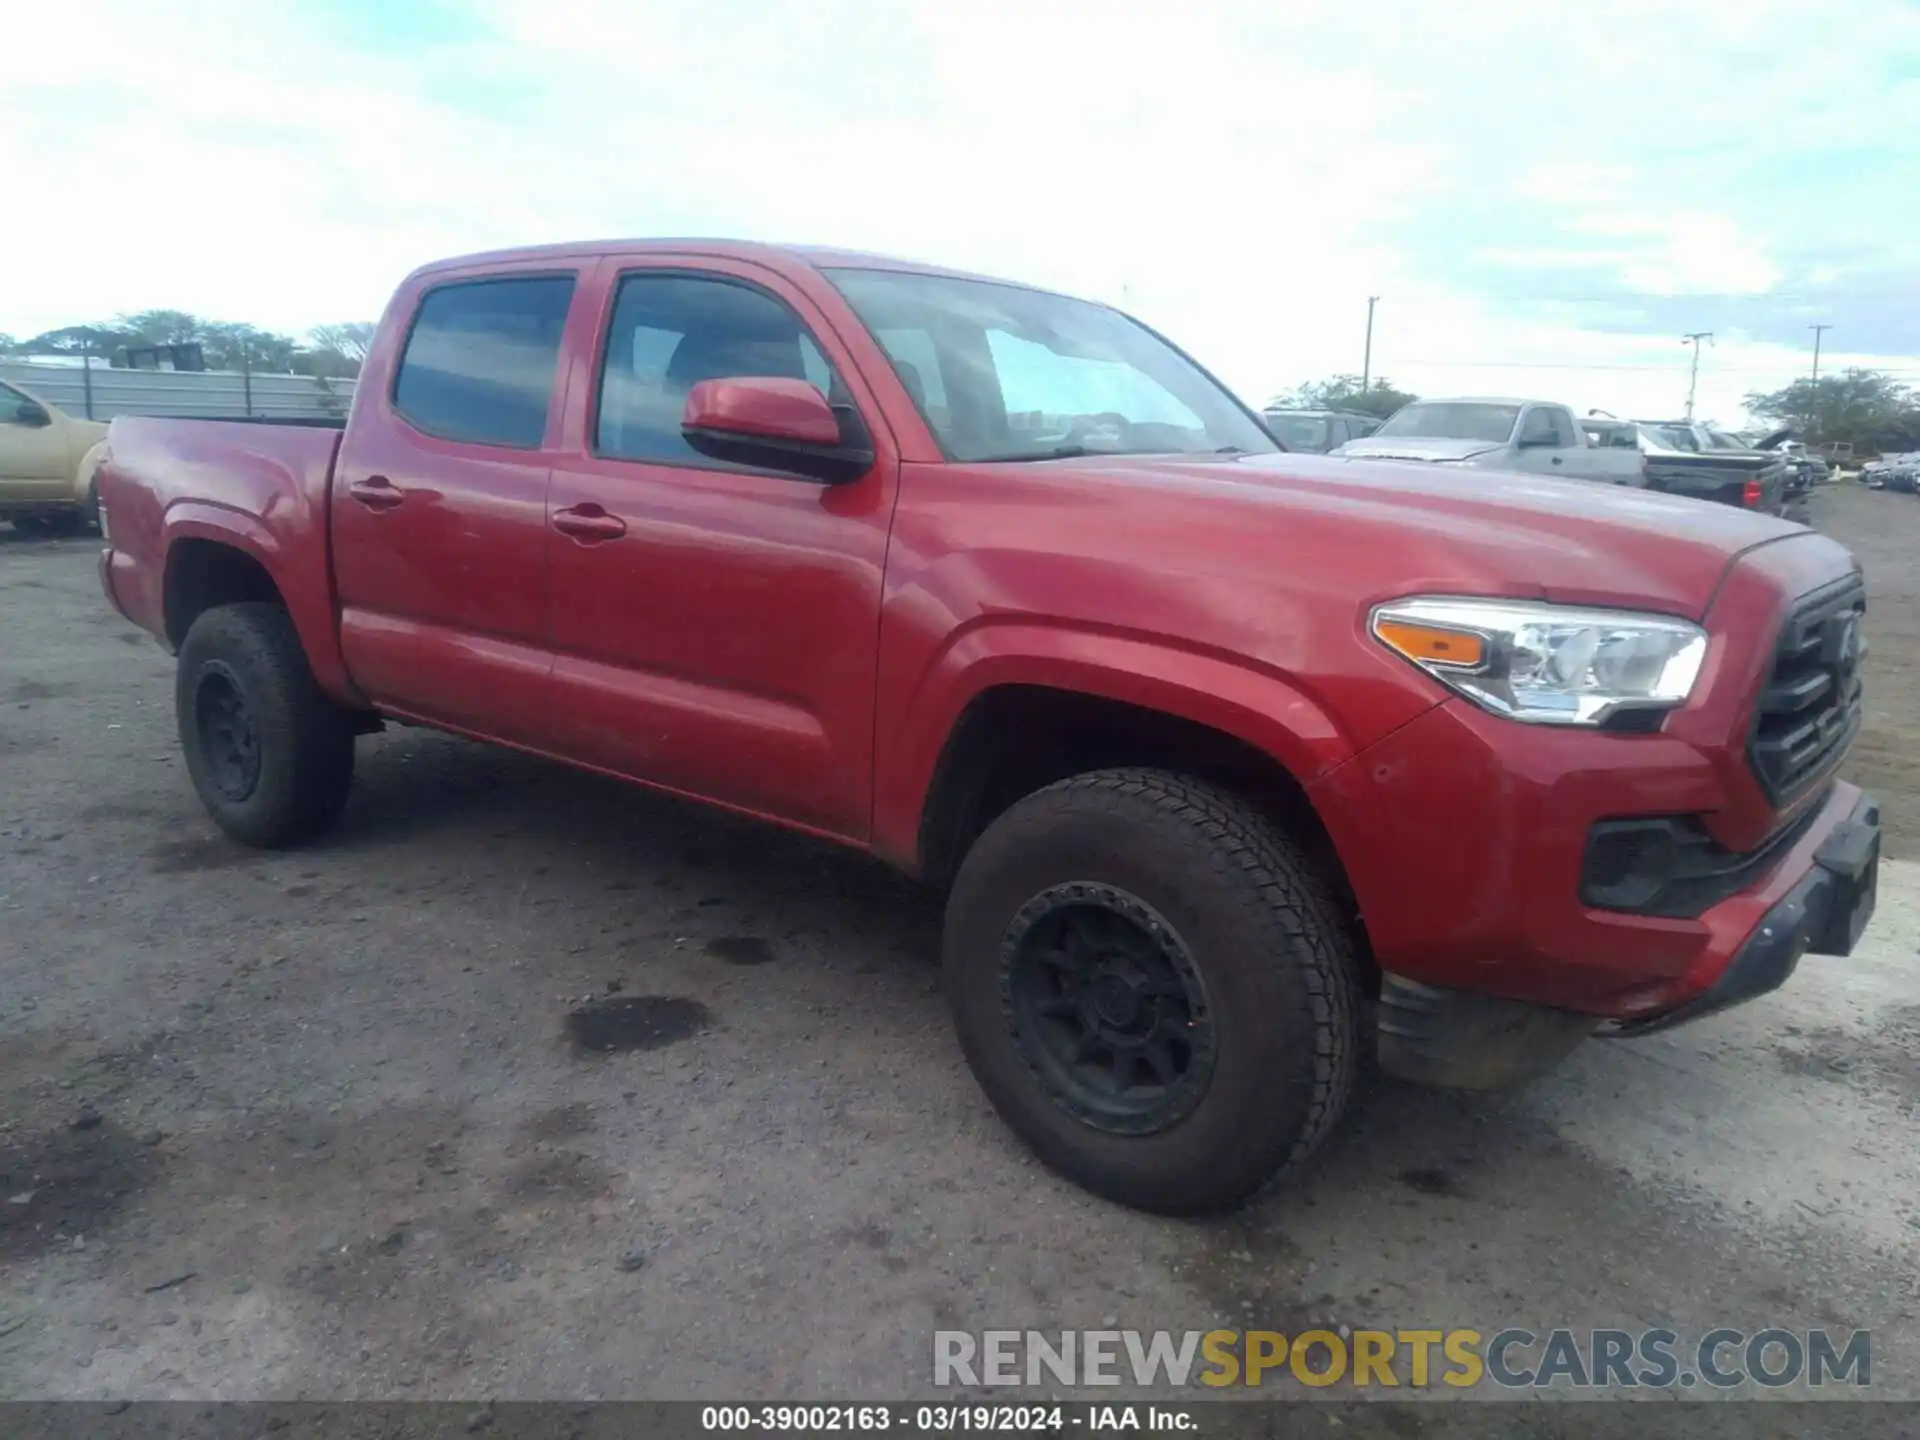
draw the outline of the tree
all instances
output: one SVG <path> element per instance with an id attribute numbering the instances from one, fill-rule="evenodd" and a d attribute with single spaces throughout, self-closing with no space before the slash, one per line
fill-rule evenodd
<path id="1" fill-rule="evenodd" d="M 85 355 L 125 364 L 120 353 L 130 347 L 199 344 L 208 369 L 308 375 L 322 380 L 356 378 L 376 328 L 368 321 L 316 327 L 306 347 L 293 337 L 241 322 L 220 322 L 179 310 L 152 309 L 118 315 L 108 324 L 65 327 L 17 344 L 0 334 L 0 353 Z"/>
<path id="2" fill-rule="evenodd" d="M 127 343 L 127 338 L 120 330 L 110 327 L 79 325 L 48 331 L 18 344 L 14 350 L 23 356 L 40 355 L 84 356 L 100 359 L 109 359 L 117 349 Z"/>
<path id="3" fill-rule="evenodd" d="M 1756 416 L 1797 430 L 1809 443 L 1845 442 L 1864 449 L 1902 449 L 1920 437 L 1920 395 L 1881 372 L 1852 368 L 1816 380 L 1801 379 L 1778 391 L 1749 393 L 1746 398 L 1747 409 Z"/>
<path id="4" fill-rule="evenodd" d="M 1363 392 L 1361 377 L 1355 374 L 1340 374 L 1318 381 L 1304 383 L 1291 392 L 1277 397 L 1270 403 L 1271 407 L 1344 409 L 1358 411 L 1384 418 L 1403 406 L 1417 399 L 1417 395 L 1397 390 L 1385 376 L 1371 381 Z"/>
<path id="5" fill-rule="evenodd" d="M 300 346 L 292 338 L 243 323 L 206 323 L 199 338 L 208 367 L 217 370 L 249 370 L 260 372 L 291 373 Z"/>
<path id="6" fill-rule="evenodd" d="M 376 330 L 374 322 L 347 322 L 338 324 L 316 326 L 307 333 L 314 351 L 336 353 L 351 361 L 357 366 L 365 361 Z"/>
<path id="7" fill-rule="evenodd" d="M 204 342 L 208 325 L 204 320 L 187 312 L 163 309 L 155 309 L 116 316 L 111 326 L 127 337 L 127 343 L 139 345 L 162 345 Z"/>

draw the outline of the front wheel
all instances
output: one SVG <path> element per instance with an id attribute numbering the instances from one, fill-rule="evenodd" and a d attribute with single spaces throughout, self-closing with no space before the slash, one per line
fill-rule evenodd
<path id="1" fill-rule="evenodd" d="M 190 777 L 207 811 L 227 834 L 249 845 L 274 849 L 310 839 L 334 824 L 345 807 L 353 775 L 354 733 L 348 717 L 317 688 L 290 617 L 279 605 L 252 602 L 210 608 L 193 622 L 181 647 L 176 682 L 177 724 Z"/>
<path id="2" fill-rule="evenodd" d="M 1356 1065 L 1358 992 L 1352 938 L 1323 879 L 1303 852 L 1255 811 L 1221 789 L 1165 772 L 1129 769 L 1079 775 L 1028 796 L 994 821 L 963 861 L 947 909 L 944 964 L 950 1003 L 968 1062 L 996 1109 L 1045 1163 L 1096 1194 L 1136 1208 L 1170 1215 L 1234 1207 L 1318 1147 L 1346 1105 Z"/>

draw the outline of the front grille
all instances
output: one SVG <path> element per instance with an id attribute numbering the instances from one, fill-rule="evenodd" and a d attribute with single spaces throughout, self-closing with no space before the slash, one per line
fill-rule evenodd
<path id="1" fill-rule="evenodd" d="M 1865 600 L 1864 581 L 1856 574 L 1810 593 L 1796 603 L 1779 636 L 1771 669 L 1756 706 L 1749 749 L 1750 766 L 1768 799 L 1777 805 L 1793 800 L 1830 771 L 1850 746 L 1863 722 L 1860 662 L 1865 650 L 1862 629 Z"/>

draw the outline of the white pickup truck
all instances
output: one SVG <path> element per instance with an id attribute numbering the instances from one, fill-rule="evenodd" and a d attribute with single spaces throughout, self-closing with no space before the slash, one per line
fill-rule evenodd
<path id="1" fill-rule="evenodd" d="M 1339 447 L 1331 453 L 1359 458 L 1395 459 L 1521 472 L 1640 488 L 1647 484 L 1645 458 L 1634 449 L 1595 446 L 1566 406 L 1550 402 L 1505 397 L 1419 400 L 1401 407 L 1372 434 Z"/>

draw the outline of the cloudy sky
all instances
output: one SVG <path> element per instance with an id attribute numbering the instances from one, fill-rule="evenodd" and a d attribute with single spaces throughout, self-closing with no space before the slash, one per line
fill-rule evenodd
<path id="1" fill-rule="evenodd" d="M 1294 0 L 913 0 L 308 0 L 69 0 L 9 14 L 0 71 L 0 172 L 21 223 L 0 224 L 0 330 L 19 335 L 158 305 L 287 330 L 376 315 L 394 281 L 420 260 L 502 244 L 616 235 L 728 235 L 884 250 L 1031 281 L 1121 304 L 1180 341 L 1255 404 L 1300 380 L 1360 368 L 1367 296 L 1378 295 L 1374 372 L 1426 393 L 1528 393 L 1625 414 L 1678 413 L 1688 384 L 1683 330 L 1716 332 L 1701 360 L 1699 413 L 1736 421 L 1744 394 L 1806 373 L 1813 323 L 1828 323 L 1822 365 L 1876 365 L 1920 384 L 1920 7 L 1907 0 L 1611 0 L 1605 5 Z"/>

